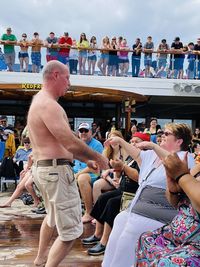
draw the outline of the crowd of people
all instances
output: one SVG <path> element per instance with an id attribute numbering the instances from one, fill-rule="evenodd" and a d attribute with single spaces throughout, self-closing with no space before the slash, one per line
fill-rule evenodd
<path id="1" fill-rule="evenodd" d="M 22 192 L 26 188 L 33 197 L 35 207 L 42 201 L 46 211 L 46 215 L 41 225 L 38 252 L 33 265 L 37 266 L 56 267 L 70 251 L 75 239 L 80 238 L 83 232 L 83 223 L 96 223 L 94 234 L 81 240 L 84 246 L 95 245 L 87 250 L 89 255 L 104 255 L 102 267 L 135 266 L 141 267 L 152 266 L 186 266 L 197 267 L 200 263 L 200 222 L 199 218 L 200 208 L 199 194 L 200 186 L 199 180 L 200 166 L 198 159 L 199 155 L 200 131 L 197 127 L 193 135 L 190 127 L 184 123 L 168 123 L 162 128 L 155 117 L 149 119 L 149 125 L 139 124 L 134 119 L 129 140 L 125 140 L 122 133 L 113 125 L 107 133 L 105 141 L 100 128 L 96 122 L 91 125 L 84 121 L 78 126 L 77 133 L 71 130 L 67 116 L 57 101 L 69 88 L 70 84 L 68 67 L 57 60 L 50 60 L 43 70 L 43 85 L 41 90 L 34 98 L 30 107 L 27 120 L 27 125 L 22 133 L 23 146 L 16 151 L 6 149 L 6 143 L 10 138 L 14 139 L 14 131 L 4 134 L 8 130 L 7 119 L 3 114 L 0 118 L 1 134 L 1 143 L 4 143 L 3 159 L 7 152 L 12 153 L 7 157 L 15 163 L 22 161 L 27 163 L 19 174 L 20 178 L 19 183 L 11 197 L 4 203 L 0 207 L 5 208 L 10 207 L 12 203 Z M 55 227 L 59 236 L 51 243 Z M 39 191 L 40 196 L 35 192 Z"/>
<path id="2" fill-rule="evenodd" d="M 130 130 L 129 143 L 124 140 L 121 131 L 112 128 L 109 133 L 105 142 L 99 126 L 94 121 L 91 126 L 85 122 L 81 123 L 75 135 L 94 151 L 104 155 L 109 161 L 109 169 L 94 171 L 93 167 L 89 167 L 81 160 L 75 160 L 73 169 L 83 206 L 82 223 L 95 223 L 95 230 L 93 235 L 82 239 L 82 244 L 89 247 L 87 251 L 89 255 L 97 256 L 105 253 L 102 265 L 106 267 L 111 266 L 182 266 L 186 263 L 190 266 L 199 266 L 198 256 L 200 256 L 198 235 L 200 230 L 200 223 L 198 218 L 199 206 L 198 201 L 188 187 L 186 179 L 197 187 L 198 183 L 193 176 L 197 177 L 200 170 L 198 157 L 200 157 L 200 130 L 196 128 L 193 136 L 189 127 L 185 124 L 168 123 L 163 130 L 159 125 L 157 119 L 153 117 L 149 121 L 149 127 L 138 125 L 135 119 Z M 32 209 L 45 202 L 33 186 L 34 180 L 32 168 L 32 150 L 29 137 L 25 137 L 25 132 L 21 126 L 22 143 L 11 157 L 16 164 L 20 179 L 17 187 L 9 199 L 0 205 L 0 208 L 8 208 L 26 189 L 34 199 Z M 8 126 L 6 116 L 0 116 L 2 138 Z M 173 179 L 181 180 L 176 186 Z M 175 169 L 175 164 L 180 164 L 181 168 Z M 40 189 L 44 198 L 44 189 Z M 167 191 L 168 201 L 164 195 Z M 8 135 L 13 135 L 11 129 Z M 52 207 L 46 206 L 47 211 Z M 178 153 L 172 156 L 171 152 Z M 1 142 L 6 142 L 5 137 Z M 20 167 L 20 162 L 25 165 Z M 187 155 L 185 151 L 191 151 Z M 165 265 L 170 263 L 176 265 Z M 192 169 L 191 175 L 189 169 Z M 167 171 L 166 177 L 165 167 Z"/>
<path id="3" fill-rule="evenodd" d="M 38 32 L 34 32 L 32 38 L 28 38 L 27 34 L 23 33 L 19 40 L 12 32 L 12 30 L 9 26 L 1 37 L 0 44 L 4 46 L 4 53 L 0 50 L 0 69 L 8 69 L 8 71 L 13 71 L 15 62 L 15 44 L 21 48 L 18 55 L 20 66 L 20 71 L 29 71 L 29 57 L 31 58 L 32 68 L 31 72 L 40 72 L 41 68 L 41 48 L 46 46 L 46 61 L 57 60 L 69 66 L 71 74 L 92 75 L 96 73 L 100 75 L 116 76 L 149 77 L 156 77 L 200 79 L 200 37 L 196 42 L 190 42 L 184 45 L 180 39 L 180 37 L 176 37 L 170 45 L 166 39 L 162 39 L 158 45 L 155 45 L 152 37 L 148 36 L 146 42 L 137 37 L 133 44 L 128 43 L 125 37 L 119 36 L 110 37 L 106 36 L 99 42 L 95 36 L 87 37 L 85 33 L 81 33 L 79 39 L 70 37 L 69 32 L 64 32 L 62 36 L 57 37 L 54 32 L 50 32 L 48 37 L 44 40 L 41 39 Z M 29 46 L 31 50 L 31 54 L 29 56 Z"/>

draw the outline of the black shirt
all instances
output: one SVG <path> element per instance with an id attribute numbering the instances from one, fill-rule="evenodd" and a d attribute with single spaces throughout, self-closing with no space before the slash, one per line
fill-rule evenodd
<path id="1" fill-rule="evenodd" d="M 173 42 L 171 46 L 171 48 L 176 49 L 182 49 L 183 47 L 183 46 L 182 42 L 177 43 Z M 174 54 L 174 58 L 181 58 L 185 56 L 182 54 Z"/>
<path id="2" fill-rule="evenodd" d="M 200 51 L 200 45 L 196 44 L 195 43 L 194 50 L 199 51 Z M 200 55 L 198 55 L 198 59 L 200 59 Z"/>
<path id="3" fill-rule="evenodd" d="M 136 48 L 141 49 L 142 47 L 141 43 L 140 45 L 136 44 L 135 43 L 132 47 L 134 51 L 135 50 L 132 54 L 132 56 L 137 57 L 141 57 L 141 51 L 136 51 Z"/>

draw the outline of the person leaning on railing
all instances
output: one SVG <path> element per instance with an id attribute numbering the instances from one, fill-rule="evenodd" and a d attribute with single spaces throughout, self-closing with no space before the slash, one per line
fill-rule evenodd
<path id="1" fill-rule="evenodd" d="M 15 50 L 14 46 L 17 42 L 17 40 L 16 36 L 12 34 L 12 30 L 9 26 L 6 31 L 7 32 L 3 34 L 1 38 L 1 44 L 5 45 L 4 46 L 4 55 L 7 66 L 9 71 L 13 71 L 13 69 L 15 62 Z"/>
<path id="2" fill-rule="evenodd" d="M 87 57 L 87 50 L 85 50 L 89 47 L 89 43 L 88 41 L 85 33 L 81 33 L 80 38 L 80 39 L 77 43 L 77 47 L 79 51 L 79 74 L 84 75 L 86 74 L 86 70 L 85 68 Z M 83 48 L 85 49 L 82 49 Z"/>
<path id="3" fill-rule="evenodd" d="M 101 52 L 100 58 L 99 60 L 97 64 L 97 65 L 101 72 L 101 75 L 106 75 L 106 71 L 108 63 L 109 57 L 110 41 L 108 36 L 106 36 L 102 39 L 101 48 L 100 46 Z"/>
<path id="4" fill-rule="evenodd" d="M 41 48 L 47 48 L 48 52 L 47 53 L 47 60 L 58 60 L 58 51 L 61 47 L 58 43 L 58 38 L 56 39 L 55 35 L 52 31 L 49 36 L 44 42 L 41 40 L 36 40 L 40 37 L 38 33 L 34 33 L 34 38 L 29 42 L 28 46 L 32 46 L 32 54 L 37 52 L 37 57 L 32 57 L 32 64 L 37 66 L 32 66 L 32 72 L 39 72 L 41 64 L 41 53 L 40 55 Z M 195 68 L 194 70 L 195 74 L 195 78 L 200 78 L 200 38 L 198 38 L 193 50 L 189 49 L 189 51 L 183 51 L 183 49 L 179 49 L 161 50 L 146 49 L 140 52 L 141 48 L 136 51 L 139 53 L 145 53 L 146 57 L 149 54 L 156 54 L 163 55 L 169 54 L 171 55 L 170 66 L 171 72 L 169 77 L 174 77 L 175 64 L 174 63 L 174 58 L 177 54 L 183 56 L 182 61 L 183 63 L 185 54 L 195 55 Z M 98 63 L 102 71 L 102 66 L 103 62 L 102 61 L 106 61 L 109 57 L 109 51 L 113 51 L 113 48 L 109 44 L 102 46 L 90 47 L 86 48 L 82 47 L 81 49 L 82 51 L 86 50 L 95 52 L 100 51 L 101 53 L 100 59 Z M 20 45 L 16 41 L 12 41 L 6 40 L 6 44 L 13 47 Z M 135 49 L 128 49 L 127 52 L 131 52 L 136 53 Z M 74 50 L 79 49 L 76 45 L 71 46 Z M 115 49 L 119 55 L 120 48 L 119 50 L 119 43 L 118 47 Z M 5 45 L 5 41 L 1 39 L 0 44 Z M 107 63 L 105 62 L 104 66 L 104 72 L 106 71 Z M 66 44 L 66 48 L 70 49 L 70 46 Z M 50 43 L 46 42 L 49 37 L 50 39 Z M 6 64 L 9 66 L 10 62 Z M 118 76 L 118 69 L 117 74 Z M 158 76 L 159 72 L 157 75 Z"/>
<path id="5" fill-rule="evenodd" d="M 31 52 L 32 68 L 32 72 L 34 73 L 38 73 L 40 72 L 41 64 L 41 47 L 43 46 L 43 42 L 40 38 L 39 40 L 39 33 L 35 32 L 34 31 L 33 37 L 29 44 L 30 46 L 31 44 Z"/>
<path id="6" fill-rule="evenodd" d="M 20 64 L 20 72 L 28 72 L 29 60 L 29 56 L 28 52 L 29 42 L 27 39 L 27 34 L 25 33 L 22 34 L 22 39 L 20 39 L 18 43 L 20 47 L 20 50 L 18 56 Z M 24 67 L 24 63 L 25 65 L 25 70 Z"/>
<path id="7" fill-rule="evenodd" d="M 92 36 L 90 40 L 90 43 L 89 48 L 91 48 L 91 50 L 88 50 L 88 75 L 94 75 L 96 63 L 97 61 L 97 51 L 96 49 L 98 48 L 97 43 L 96 37 L 94 36 Z"/>

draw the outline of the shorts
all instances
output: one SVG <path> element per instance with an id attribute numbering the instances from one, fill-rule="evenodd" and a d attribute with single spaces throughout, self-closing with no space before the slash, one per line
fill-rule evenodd
<path id="1" fill-rule="evenodd" d="M 79 57 L 86 58 L 87 58 L 87 50 L 83 50 L 79 51 Z"/>
<path id="2" fill-rule="evenodd" d="M 97 56 L 95 55 L 91 55 L 93 56 L 88 56 L 88 60 L 95 61 L 97 61 Z"/>
<path id="3" fill-rule="evenodd" d="M 174 65 L 173 69 L 178 71 L 183 69 L 184 58 L 174 58 Z M 172 58 L 170 61 L 170 68 L 172 71 Z"/>
<path id="4" fill-rule="evenodd" d="M 75 178 L 72 170 L 69 165 L 56 165 L 56 162 L 54 166 L 42 167 L 38 167 L 34 165 L 32 169 L 33 173 L 33 179 L 41 194 L 43 198 L 45 207 L 47 214 L 47 223 L 50 228 L 56 226 L 57 230 L 59 236 L 62 241 L 70 241 L 80 237 L 83 231 L 83 226 L 81 220 L 82 213 L 81 212 L 81 203 L 79 194 Z"/>
<path id="5" fill-rule="evenodd" d="M 15 52 L 10 52 L 12 53 L 4 53 L 4 56 L 6 64 L 9 65 L 9 64 L 14 65 L 15 61 Z"/>
<path id="6" fill-rule="evenodd" d="M 107 53 L 101 53 L 100 58 L 101 59 L 105 59 L 109 60 L 109 54 Z"/>
<path id="7" fill-rule="evenodd" d="M 163 58 L 159 58 L 158 61 L 158 68 L 161 69 L 159 68 L 164 67 L 165 68 L 167 64 L 167 59 Z"/>
<path id="8" fill-rule="evenodd" d="M 91 183 L 92 187 L 94 183 L 99 177 L 99 175 L 97 174 L 92 173 L 88 173 L 90 175 Z"/>
<path id="9" fill-rule="evenodd" d="M 19 58 L 25 58 L 29 57 L 28 53 L 26 52 L 19 52 L 18 57 Z"/>
<path id="10" fill-rule="evenodd" d="M 152 66 L 152 58 L 148 56 L 145 56 L 144 59 L 144 65 L 147 66 Z"/>
<path id="11" fill-rule="evenodd" d="M 119 64 L 129 63 L 129 59 L 128 58 L 124 58 L 123 60 L 123 58 L 119 58 L 118 62 L 119 60 Z"/>
<path id="12" fill-rule="evenodd" d="M 183 68 L 184 58 L 175 58 L 174 65 L 174 69 L 178 70 L 182 70 Z"/>
<path id="13" fill-rule="evenodd" d="M 58 53 L 56 52 L 52 52 L 51 54 L 47 54 L 46 57 L 47 62 L 48 62 L 52 60 L 57 60 L 58 58 Z"/>
<path id="14" fill-rule="evenodd" d="M 109 59 L 108 64 L 110 66 L 118 66 L 118 56 L 116 55 L 109 55 Z"/>
<path id="15" fill-rule="evenodd" d="M 39 52 L 32 52 L 31 55 L 32 64 L 36 65 L 37 66 L 41 66 L 41 53 Z"/>
<path id="16" fill-rule="evenodd" d="M 65 64 L 69 64 L 69 54 L 58 54 L 58 61 L 59 61 L 64 64 L 67 65 Z"/>

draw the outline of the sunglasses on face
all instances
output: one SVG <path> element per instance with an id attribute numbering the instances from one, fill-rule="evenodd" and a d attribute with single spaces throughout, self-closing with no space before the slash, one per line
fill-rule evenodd
<path id="1" fill-rule="evenodd" d="M 164 131 L 163 134 L 166 136 L 175 135 L 172 133 Z"/>
<path id="2" fill-rule="evenodd" d="M 87 129 L 80 129 L 79 132 L 82 133 L 88 133 L 90 131 Z"/>
<path id="3" fill-rule="evenodd" d="M 30 144 L 30 142 L 24 142 L 24 144 Z"/>

